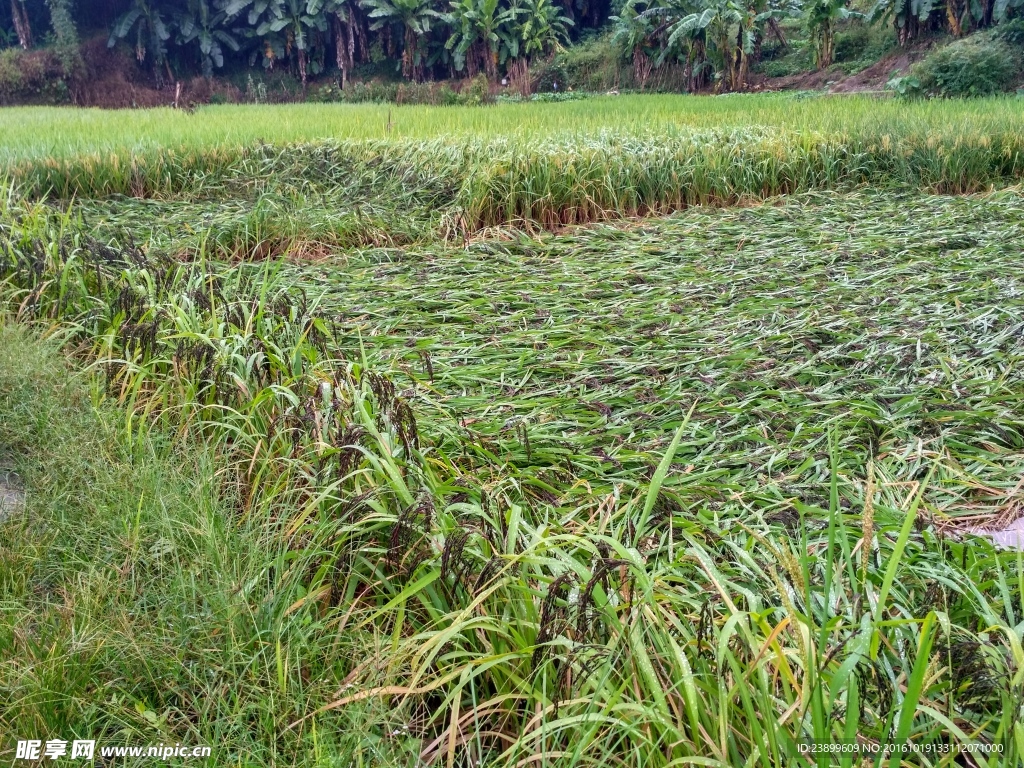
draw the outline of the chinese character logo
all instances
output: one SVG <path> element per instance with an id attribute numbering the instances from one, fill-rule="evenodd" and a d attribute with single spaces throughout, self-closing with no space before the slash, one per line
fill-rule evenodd
<path id="1" fill-rule="evenodd" d="M 72 745 L 71 759 L 82 758 L 89 760 L 93 759 L 95 744 L 95 740 L 75 740 Z"/>
<path id="2" fill-rule="evenodd" d="M 16 753 L 16 759 L 37 760 L 40 758 L 40 750 L 43 743 L 39 740 L 22 740 L 18 742 Z"/>
<path id="3" fill-rule="evenodd" d="M 22 760 L 56 760 L 68 754 L 68 742 L 60 739 L 52 739 L 45 742 L 45 749 L 41 740 L 18 740 L 15 759 Z M 95 748 L 95 740 L 76 740 L 72 742 L 70 757 L 74 759 L 81 759 L 92 760 Z"/>

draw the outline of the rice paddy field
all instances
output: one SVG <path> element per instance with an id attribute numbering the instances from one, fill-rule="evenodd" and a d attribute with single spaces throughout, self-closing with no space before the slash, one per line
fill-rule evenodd
<path id="1" fill-rule="evenodd" d="M 995 548 L 983 534 L 1024 514 L 1024 111 L 1019 100 L 913 102 L 766 97 L 605 97 L 576 102 L 467 108 L 317 106 L 202 108 L 196 113 L 0 110 L 6 178 L 0 200 L 0 297 L 6 318 L 61 346 L 80 372 L 57 401 L 77 404 L 88 435 L 108 435 L 117 478 L 87 445 L 68 457 L 73 420 L 29 407 L 41 386 L 18 386 L 34 354 L 22 331 L 4 331 L 13 354 L 0 356 L 0 413 L 20 427 L 0 427 L 0 455 L 12 452 L 29 489 L 26 519 L 8 519 L 0 561 L 0 725 L 12 733 L 214 745 L 215 765 L 655 766 L 1018 766 L 1024 754 L 1024 552 Z M 78 466 L 96 488 L 150 489 L 122 501 L 68 484 Z M 147 469 L 155 460 L 175 466 L 158 485 Z M 843 754 L 807 753 L 811 744 L 848 746 Z"/>
<path id="2" fill-rule="evenodd" d="M 562 103 L 499 104 L 477 107 L 441 107 L 375 104 L 210 105 L 191 113 L 169 108 L 126 112 L 100 110 L 33 107 L 4 109 L 0 114 L 0 135 L 5 136 L 0 157 L 6 162 L 146 150 L 228 148 L 264 141 L 275 145 L 323 140 L 476 138 L 517 137 L 531 141 L 560 135 L 591 136 L 600 130 L 659 133 L 674 128 L 745 128 L 756 126 L 808 134 L 812 132 L 902 138 L 911 133 L 974 136 L 1021 132 L 1024 128 L 1019 99 L 1011 97 L 954 102 L 907 102 L 858 96 L 822 98 L 772 93 L 757 95 L 725 95 L 713 98 L 680 95 L 642 96 L 634 95 L 598 96 Z"/>

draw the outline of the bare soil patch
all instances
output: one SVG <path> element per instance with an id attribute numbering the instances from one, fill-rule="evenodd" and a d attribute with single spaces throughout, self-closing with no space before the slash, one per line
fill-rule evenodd
<path id="1" fill-rule="evenodd" d="M 935 45 L 936 40 L 928 40 L 894 51 L 862 71 L 849 75 L 836 68 L 802 73 L 779 78 L 767 78 L 762 82 L 765 90 L 821 90 L 838 94 L 883 91 L 888 80 L 895 75 L 907 74 L 911 66 L 926 56 Z"/>

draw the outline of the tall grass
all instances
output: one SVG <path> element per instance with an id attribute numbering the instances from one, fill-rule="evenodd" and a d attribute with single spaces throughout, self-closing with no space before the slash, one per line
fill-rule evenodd
<path id="1" fill-rule="evenodd" d="M 216 458 L 196 442 L 169 446 L 168 435 L 139 429 L 126 436 L 124 413 L 102 402 L 102 380 L 70 374 L 59 346 L 6 323 L 0 325 L 0 458 L 31 488 L 27 514 L 3 522 L 0 545 L 0 727 L 5 731 L 0 750 L 13 761 L 17 738 L 93 739 L 108 747 L 175 743 L 213 746 L 213 758 L 194 764 L 308 765 L 327 754 L 341 764 L 401 763 L 402 747 L 366 738 L 387 718 L 374 701 L 350 707 L 332 719 L 336 729 L 307 738 L 283 727 L 306 710 L 309 699 L 333 696 L 338 681 L 384 638 L 371 627 L 340 632 L 288 609 L 293 596 L 279 591 L 272 569 L 288 558 L 288 542 L 275 531 L 273 520 L 256 517 L 242 520 L 233 512 L 234 498 L 221 487 Z"/>
<path id="2" fill-rule="evenodd" d="M 450 765 L 797 765 L 804 739 L 1000 745 L 999 757 L 974 756 L 979 765 L 1015 764 L 1021 755 L 1021 557 L 951 535 L 957 516 L 1004 512 L 1018 502 L 1021 445 L 1019 355 L 1020 293 L 1006 272 L 1021 225 L 1019 198 L 1007 193 L 986 203 L 905 199 L 880 214 L 879 199 L 713 214 L 624 229 L 605 227 L 565 237 L 476 242 L 455 250 L 370 251 L 344 265 L 218 264 L 201 251 L 185 262 L 90 237 L 77 214 L 9 196 L 0 214 L 5 308 L 22 319 L 58 327 L 125 410 L 124 439 L 141 440 L 149 429 L 202 442 L 215 455 L 237 518 L 267 525 L 266 593 L 255 607 L 283 624 L 373 638 L 363 655 L 344 645 L 335 666 L 309 663 L 313 648 L 286 632 L 264 648 L 277 670 L 266 684 L 299 710 L 254 709 L 275 754 L 302 764 L 316 758 L 319 739 L 371 702 L 380 718 L 364 732 L 396 746 L 387 759 Z M 153 711 L 173 710 L 198 687 L 191 682 L 152 689 Z M 26 706 L 13 724 L 56 722 L 39 707 Z M 199 717 L 176 729 L 205 735 L 223 723 Z M 825 234 L 854 231 L 838 248 Z M 274 759 L 232 752 L 230 762 Z"/>

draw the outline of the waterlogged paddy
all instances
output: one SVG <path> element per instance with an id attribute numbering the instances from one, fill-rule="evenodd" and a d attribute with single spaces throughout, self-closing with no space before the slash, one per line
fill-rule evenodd
<path id="1" fill-rule="evenodd" d="M 508 465 L 543 500 L 590 491 L 588 483 L 633 483 L 649 472 L 688 408 L 695 402 L 692 433 L 683 441 L 670 482 L 689 504 L 712 498 L 785 511 L 795 500 L 827 506 L 827 433 L 832 430 L 852 470 L 874 453 L 892 482 L 918 479 L 924 465 L 937 460 L 941 467 L 932 500 L 936 513 L 973 514 L 1001 508 L 1024 470 L 1024 285 L 1019 268 L 1024 231 L 1024 206 L 1019 195 L 1009 192 L 983 198 L 901 195 L 805 196 L 749 209 L 691 210 L 670 218 L 573 230 L 536 239 L 524 235 L 475 241 L 463 247 L 357 251 L 314 265 L 288 267 L 337 324 L 345 355 L 397 368 L 426 434 L 443 451 L 465 452 L 468 464 Z"/>

